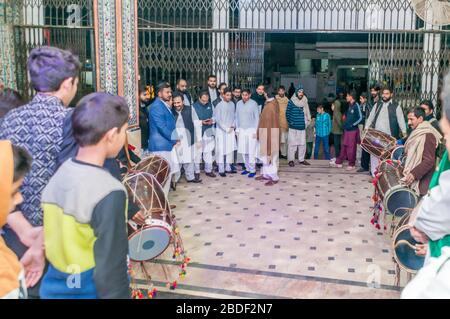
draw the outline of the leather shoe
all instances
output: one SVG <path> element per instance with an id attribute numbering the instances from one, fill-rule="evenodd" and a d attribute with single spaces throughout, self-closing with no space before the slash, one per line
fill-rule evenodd
<path id="1" fill-rule="evenodd" d="M 278 183 L 278 181 L 269 180 L 269 181 L 265 183 L 265 186 L 272 186 Z"/>

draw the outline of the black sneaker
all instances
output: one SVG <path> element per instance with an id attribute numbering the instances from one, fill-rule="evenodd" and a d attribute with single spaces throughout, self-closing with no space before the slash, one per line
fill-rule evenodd
<path id="1" fill-rule="evenodd" d="M 290 167 L 294 167 L 295 165 L 294 161 L 290 161 L 289 164 Z"/>
<path id="2" fill-rule="evenodd" d="M 360 168 L 356 171 L 359 173 L 368 172 L 368 169 Z"/>
<path id="3" fill-rule="evenodd" d="M 218 174 L 222 177 L 226 177 L 227 176 L 226 173 L 220 173 Z"/>

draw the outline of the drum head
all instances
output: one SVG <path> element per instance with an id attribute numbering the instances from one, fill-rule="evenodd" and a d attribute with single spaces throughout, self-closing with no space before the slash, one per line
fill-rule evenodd
<path id="1" fill-rule="evenodd" d="M 414 240 L 410 233 L 409 226 L 405 225 L 398 229 L 395 233 L 393 238 L 394 252 L 394 257 L 397 262 L 401 268 L 410 273 L 415 273 L 424 266 L 425 256 L 418 256 L 415 254 L 415 250 L 408 245 L 413 245 L 420 244 Z"/>
<path id="2" fill-rule="evenodd" d="M 361 147 L 370 154 L 382 159 L 386 159 L 390 157 L 391 153 L 394 148 L 396 144 L 396 139 L 389 135 L 383 132 L 373 129 L 369 128 L 363 134 L 361 143 Z"/>
<path id="3" fill-rule="evenodd" d="M 129 201 L 134 203 L 139 207 L 146 217 L 156 218 L 161 220 L 166 219 L 165 221 L 169 223 L 168 218 L 171 216 L 170 205 L 165 197 L 164 192 L 160 184 L 158 183 L 153 175 L 146 173 L 137 173 L 129 176 L 122 182 L 127 190 Z M 160 214 L 166 211 L 167 218 L 163 217 Z"/>
<path id="4" fill-rule="evenodd" d="M 396 160 L 401 161 L 403 156 L 404 151 L 404 147 L 402 146 L 398 146 L 392 151 L 391 158 L 392 160 Z"/>
<path id="5" fill-rule="evenodd" d="M 150 155 L 139 162 L 133 169 L 133 171 L 138 172 L 143 172 L 148 173 L 154 176 L 160 185 L 164 185 L 169 175 L 170 171 L 170 167 L 169 162 L 162 157 L 157 155 Z"/>
<path id="6" fill-rule="evenodd" d="M 147 261 L 155 258 L 162 254 L 166 250 L 170 243 L 171 234 L 169 230 L 164 227 L 158 226 L 147 226 L 139 230 L 138 230 L 129 237 L 129 252 L 130 258 L 134 261 Z"/>
<path id="7" fill-rule="evenodd" d="M 384 200 L 384 206 L 387 213 L 394 215 L 397 217 L 401 217 L 406 214 L 412 211 L 417 204 L 417 197 L 415 193 L 411 190 L 405 187 L 399 186 L 389 190 Z"/>

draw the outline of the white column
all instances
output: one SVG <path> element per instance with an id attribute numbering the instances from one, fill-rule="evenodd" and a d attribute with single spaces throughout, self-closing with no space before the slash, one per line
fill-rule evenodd
<path id="1" fill-rule="evenodd" d="M 42 1 L 35 1 L 31 3 L 25 2 L 28 4 L 23 7 L 23 18 L 24 24 L 29 25 L 37 26 L 45 24 L 44 17 L 44 10 L 45 6 Z M 41 28 L 27 28 L 25 32 L 25 40 L 27 44 L 32 47 L 37 46 L 44 44 L 43 29 Z"/>
<path id="2" fill-rule="evenodd" d="M 229 32 L 213 32 L 212 48 L 213 50 L 213 72 L 217 77 L 218 83 L 223 82 L 228 83 L 228 63 L 229 41 Z M 229 2 L 222 0 L 213 0 L 213 30 L 221 30 L 228 29 L 229 25 Z"/>

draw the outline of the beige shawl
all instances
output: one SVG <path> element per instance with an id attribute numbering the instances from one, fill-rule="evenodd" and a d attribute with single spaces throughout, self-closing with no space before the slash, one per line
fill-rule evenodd
<path id="1" fill-rule="evenodd" d="M 406 159 L 404 168 L 403 173 L 405 177 L 416 167 L 421 163 L 423 155 L 426 138 L 426 134 L 430 133 L 434 135 L 436 140 L 436 144 L 435 147 L 437 147 L 440 140 L 441 140 L 442 136 L 428 121 L 424 121 L 423 123 L 419 124 L 417 128 L 413 130 L 411 134 L 408 138 L 405 145 L 405 151 Z M 410 187 L 414 190 L 419 194 L 419 181 L 414 181 Z"/>

